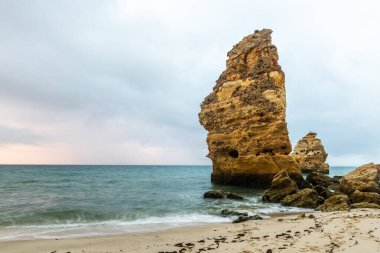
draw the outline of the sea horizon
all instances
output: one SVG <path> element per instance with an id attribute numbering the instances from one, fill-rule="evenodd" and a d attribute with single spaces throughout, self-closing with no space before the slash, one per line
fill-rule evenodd
<path id="1" fill-rule="evenodd" d="M 311 209 L 285 207 L 277 203 L 267 203 L 260 201 L 263 190 L 245 187 L 219 185 L 211 183 L 210 176 L 212 169 L 211 165 L 192 166 L 188 165 L 31 165 L 0 165 L 0 190 L 2 198 L 0 205 L 0 240 L 9 240 L 98 236 L 155 231 L 178 227 L 182 227 L 213 223 L 231 222 L 231 217 L 222 217 L 219 213 L 224 209 L 259 214 L 266 218 L 270 213 L 293 211 L 311 211 Z M 237 193 L 244 197 L 244 201 L 226 199 L 218 200 L 203 199 L 203 192 L 217 189 Z M 356 167 L 331 167 L 329 176 L 342 175 Z"/>

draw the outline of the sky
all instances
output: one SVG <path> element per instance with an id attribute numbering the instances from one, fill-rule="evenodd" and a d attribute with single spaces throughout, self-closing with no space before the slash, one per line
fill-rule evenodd
<path id="1" fill-rule="evenodd" d="M 286 76 L 288 130 L 293 145 L 309 131 L 316 131 L 329 154 L 327 162 L 331 165 L 355 166 L 370 162 L 380 162 L 380 98 L 380 25 L 380 2 L 375 0 L 360 1 L 252 0 L 180 0 L 74 1 L 26 1 L 0 0 L 0 164 L 211 164 L 207 156 L 206 132 L 197 120 L 200 104 L 211 91 L 216 79 L 225 68 L 226 54 L 242 38 L 257 29 L 268 28 L 273 30 L 272 38 L 279 51 L 279 62 Z"/>

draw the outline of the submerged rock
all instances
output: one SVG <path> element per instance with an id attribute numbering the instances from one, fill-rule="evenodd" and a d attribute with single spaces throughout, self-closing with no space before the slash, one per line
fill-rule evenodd
<path id="1" fill-rule="evenodd" d="M 227 193 L 226 197 L 229 199 L 241 200 L 245 199 L 243 197 L 235 193 L 230 192 L 228 193 Z"/>
<path id="2" fill-rule="evenodd" d="M 339 191 L 343 192 L 347 194 L 352 194 L 356 190 L 363 192 L 375 192 L 380 193 L 379 179 L 380 177 L 380 164 L 369 163 L 358 168 L 344 176 L 342 178 L 340 182 L 340 186 Z"/>
<path id="3" fill-rule="evenodd" d="M 321 205 L 321 200 L 317 192 L 313 189 L 307 188 L 309 189 L 304 189 L 294 194 L 286 196 L 281 202 L 284 206 L 290 206 L 308 208 L 315 208 L 319 206 L 320 203 Z"/>
<path id="4" fill-rule="evenodd" d="M 278 62 L 277 48 L 272 44 L 271 37 L 272 30 L 264 29 L 247 36 L 241 41 L 228 53 L 227 68 L 221 75 L 211 93 L 203 101 L 199 115 L 200 122 L 208 132 L 207 141 L 209 152 L 208 157 L 212 160 L 213 170 L 211 178 L 214 183 L 259 187 L 269 187 L 275 174 L 284 169 L 289 173 L 301 175 L 299 164 L 289 155 L 291 148 L 285 117 L 286 110 L 285 87 L 285 76 Z"/>
<path id="5" fill-rule="evenodd" d="M 268 202 L 279 202 L 288 195 L 289 195 L 293 194 L 297 192 L 297 186 L 295 182 L 291 179 L 285 169 L 280 171 L 274 177 L 272 181 L 271 187 L 263 193 L 262 200 Z"/>
<path id="6" fill-rule="evenodd" d="M 248 216 L 248 213 L 247 212 L 243 212 L 231 211 L 227 209 L 223 209 L 221 212 L 221 215 L 224 216 Z"/>
<path id="7" fill-rule="evenodd" d="M 223 191 L 219 190 L 212 190 L 214 191 L 209 191 L 205 193 L 204 194 L 204 198 L 205 198 L 221 199 L 225 197 L 225 193 Z"/>
<path id="8" fill-rule="evenodd" d="M 361 192 L 357 190 L 355 190 L 355 192 L 350 195 L 351 202 L 354 203 L 366 202 L 370 203 L 374 203 L 380 205 L 380 194 L 379 194 L 375 192 Z"/>
<path id="9" fill-rule="evenodd" d="M 348 196 L 346 195 L 341 194 L 339 195 L 335 195 L 325 200 L 324 204 L 323 204 L 320 206 L 320 210 L 324 212 L 343 211 L 348 211 L 350 208 L 350 200 Z"/>
<path id="10" fill-rule="evenodd" d="M 302 172 L 310 173 L 311 172 L 329 173 L 329 165 L 325 162 L 328 155 L 325 150 L 322 144 L 320 139 L 316 138 L 317 133 L 310 132 L 300 140 L 296 145 L 293 150 L 292 154 L 291 154 L 300 165 Z"/>

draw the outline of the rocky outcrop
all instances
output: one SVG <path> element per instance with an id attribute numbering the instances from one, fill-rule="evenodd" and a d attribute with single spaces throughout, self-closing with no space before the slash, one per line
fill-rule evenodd
<path id="1" fill-rule="evenodd" d="M 209 152 L 208 156 L 213 164 L 212 181 L 216 183 L 261 187 L 268 187 L 276 173 L 284 169 L 290 174 L 301 174 L 300 168 L 297 162 L 289 155 L 291 149 L 285 117 L 286 110 L 285 87 L 285 77 L 278 62 L 277 48 L 272 44 L 271 37 L 272 30 L 264 29 L 247 36 L 241 41 L 228 53 L 227 68 L 221 75 L 211 93 L 203 101 L 199 115 L 200 122 L 208 132 L 207 141 Z"/>
<path id="2" fill-rule="evenodd" d="M 363 202 L 359 202 L 361 203 L 355 203 L 351 205 L 351 208 L 365 208 L 380 209 L 380 205 L 373 203 Z"/>
<path id="3" fill-rule="evenodd" d="M 287 170 L 283 170 L 276 174 L 272 181 L 272 183 L 270 189 L 266 190 L 262 196 L 262 200 L 268 202 L 279 202 L 288 195 L 289 195 L 293 194 L 297 192 L 297 186 L 295 182 L 291 179 L 286 171 Z"/>
<path id="4" fill-rule="evenodd" d="M 327 187 L 331 185 L 332 183 L 332 182 L 331 178 L 326 175 L 316 172 L 312 172 L 306 177 L 306 181 L 313 185 L 313 186 L 317 186 L 318 185 L 323 187 Z"/>
<path id="5" fill-rule="evenodd" d="M 380 194 L 379 194 L 375 192 L 361 192 L 357 190 L 349 196 L 352 203 L 359 203 L 363 202 L 374 203 L 380 205 Z"/>
<path id="6" fill-rule="evenodd" d="M 320 139 L 316 138 L 317 133 L 310 132 L 300 140 L 298 142 L 294 148 L 291 154 L 300 165 L 302 172 L 308 173 L 312 172 L 329 173 L 329 165 L 325 162 L 328 155 L 325 150 L 322 144 Z"/>
<path id="7" fill-rule="evenodd" d="M 225 197 L 225 193 L 223 191 L 219 190 L 213 190 L 211 191 L 205 192 L 204 194 L 204 198 L 221 199 Z"/>
<path id="8" fill-rule="evenodd" d="M 380 177 L 380 164 L 369 163 L 358 168 L 353 171 L 342 177 L 340 184 L 339 191 L 340 191 L 349 195 L 353 193 L 356 190 L 363 192 L 375 192 L 380 193 L 379 179 Z"/>
<path id="9" fill-rule="evenodd" d="M 290 206 L 308 208 L 314 208 L 318 207 L 321 202 L 322 201 L 317 192 L 313 189 L 307 188 L 309 189 L 304 189 L 294 194 L 286 196 L 281 202 L 282 205 L 286 206 Z"/>
<path id="10" fill-rule="evenodd" d="M 233 193 L 229 192 L 228 194 L 227 192 L 226 198 L 231 199 L 239 200 L 243 200 L 244 198 L 241 196 L 235 193 Z"/>
<path id="11" fill-rule="evenodd" d="M 241 196 L 235 193 L 229 192 L 224 192 L 221 190 L 210 190 L 212 191 L 205 192 L 203 197 L 205 198 L 220 199 L 226 198 L 231 199 L 238 200 L 242 200 L 245 199 Z"/>
<path id="12" fill-rule="evenodd" d="M 320 207 L 320 210 L 324 212 L 343 211 L 348 211 L 350 208 L 350 200 L 348 196 L 340 194 L 341 195 L 335 195 L 325 200 L 324 205 L 323 203 Z"/>

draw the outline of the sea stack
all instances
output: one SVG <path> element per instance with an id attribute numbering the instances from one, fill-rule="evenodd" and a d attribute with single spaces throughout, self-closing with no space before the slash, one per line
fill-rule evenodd
<path id="1" fill-rule="evenodd" d="M 227 55 L 226 70 L 221 74 L 212 91 L 203 101 L 199 115 L 200 122 L 208 132 L 207 141 L 209 152 L 208 156 L 213 162 L 212 182 L 216 183 L 256 187 L 261 188 L 270 186 L 273 176 L 285 168 L 289 175 L 299 177 L 301 173 L 300 166 L 290 154 L 291 148 L 285 117 L 286 111 L 285 76 L 278 62 L 277 48 L 272 44 L 271 35 L 272 31 L 268 29 L 263 29 L 245 37 L 242 41 L 235 45 Z"/>
<path id="2" fill-rule="evenodd" d="M 320 139 L 316 138 L 317 133 L 313 132 L 309 132 L 309 133 L 300 140 L 299 140 L 294 149 L 291 155 L 295 158 L 298 163 L 300 164 L 302 172 L 308 173 L 312 172 L 329 173 L 329 165 L 325 162 L 328 155 L 325 150 Z"/>

